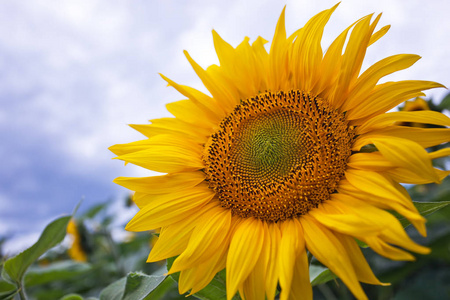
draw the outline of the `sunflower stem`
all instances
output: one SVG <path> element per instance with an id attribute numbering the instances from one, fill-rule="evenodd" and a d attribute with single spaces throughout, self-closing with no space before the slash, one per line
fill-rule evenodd
<path id="1" fill-rule="evenodd" d="M 28 299 L 25 292 L 23 284 L 24 283 L 20 284 L 19 289 L 18 287 L 19 296 L 20 300 L 26 300 Z"/>

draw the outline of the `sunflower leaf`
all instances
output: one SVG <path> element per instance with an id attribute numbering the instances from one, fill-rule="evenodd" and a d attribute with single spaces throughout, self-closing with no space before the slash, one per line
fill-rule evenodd
<path id="1" fill-rule="evenodd" d="M 435 212 L 445 207 L 450 204 L 450 201 L 430 202 L 417 202 L 413 201 L 414 205 L 422 216 L 425 216 Z M 399 220 L 403 227 L 406 227 L 412 223 L 401 215 L 395 212 L 392 212 L 397 218 Z"/>
<path id="2" fill-rule="evenodd" d="M 124 277 L 112 283 L 102 290 L 99 297 L 100 300 L 121 300 L 125 289 L 126 281 L 126 277 Z"/>
<path id="3" fill-rule="evenodd" d="M 448 93 L 442 100 L 440 104 L 439 103 L 438 107 L 441 111 L 445 109 L 450 110 L 450 93 Z"/>
<path id="4" fill-rule="evenodd" d="M 309 274 L 310 272 L 310 281 L 312 286 L 314 286 L 325 283 L 336 278 L 336 276 L 327 268 L 322 266 L 314 265 L 310 265 Z"/>
<path id="5" fill-rule="evenodd" d="M 69 294 L 64 296 L 59 300 L 83 300 L 83 297 L 77 294 Z"/>
<path id="6" fill-rule="evenodd" d="M 12 299 L 18 294 L 19 290 L 10 290 L 12 291 L 0 292 L 0 300 L 8 300 Z"/>
<path id="7" fill-rule="evenodd" d="M 64 238 L 66 234 L 66 228 L 72 216 L 64 216 L 52 222 L 45 228 L 37 242 L 29 248 L 14 257 L 7 260 L 4 265 L 2 275 L 4 279 L 20 286 L 25 273 L 30 265 L 48 250 L 60 243 Z"/>
<path id="8" fill-rule="evenodd" d="M 167 277 L 163 275 L 148 275 L 138 272 L 132 272 L 125 277 L 120 279 L 106 287 L 100 294 L 100 300 L 132 300 L 155 299 L 153 293 Z"/>

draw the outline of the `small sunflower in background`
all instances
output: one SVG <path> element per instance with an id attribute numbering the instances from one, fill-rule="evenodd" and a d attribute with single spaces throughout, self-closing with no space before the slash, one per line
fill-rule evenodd
<path id="1" fill-rule="evenodd" d="M 72 238 L 72 242 L 71 246 L 68 250 L 68 254 L 71 259 L 77 261 L 82 262 L 86 262 L 87 260 L 87 254 L 83 246 L 83 243 L 81 235 L 77 224 L 74 219 L 71 219 L 68 224 L 67 229 L 67 234 L 71 236 Z"/>
<path id="2" fill-rule="evenodd" d="M 150 125 L 130 125 L 147 137 L 142 141 L 112 146 L 110 150 L 121 160 L 167 175 L 138 178 L 118 177 L 115 182 L 136 192 L 134 200 L 140 210 L 125 228 L 132 231 L 162 230 L 148 258 L 148 263 L 177 256 L 168 273 L 180 272 L 179 292 L 193 294 L 204 288 L 219 271 L 226 268 L 227 298 L 231 299 L 238 291 L 246 299 L 274 299 L 278 284 L 281 289 L 280 299 L 312 299 L 312 289 L 309 279 L 309 253 L 325 265 L 344 282 L 358 300 L 367 298 L 359 282 L 383 285 L 373 274 L 356 241 L 363 241 L 379 254 L 394 260 L 414 260 L 409 251 L 427 255 L 429 249 L 415 243 L 409 238 L 398 220 L 386 210 L 395 211 L 409 220 L 422 235 L 426 235 L 425 220 L 416 209 L 402 183 L 439 183 L 449 173 L 433 167 L 431 160 L 449 155 L 448 148 L 429 153 L 424 149 L 449 141 L 450 131 L 446 128 L 424 128 L 401 126 L 398 122 L 411 122 L 450 126 L 450 119 L 441 113 L 426 110 L 387 112 L 407 100 L 424 95 L 422 91 L 443 86 L 435 82 L 411 80 L 377 84 L 384 76 L 412 66 L 421 57 L 411 54 L 394 55 L 381 60 L 361 73 L 361 68 L 367 48 L 388 32 L 389 25 L 376 30 L 380 17 L 366 16 L 351 25 L 336 38 L 324 53 L 321 47 L 322 32 L 337 5 L 316 15 L 302 28 L 290 35 L 286 34 L 284 9 L 279 19 L 269 52 L 264 45 L 268 42 L 259 36 L 252 44 L 247 37 L 235 49 L 213 31 L 214 44 L 220 63 L 203 69 L 185 52 L 186 57 L 211 95 L 177 83 L 162 75 L 163 79 L 187 99 L 168 104 L 167 108 L 175 117 L 152 120 Z"/>

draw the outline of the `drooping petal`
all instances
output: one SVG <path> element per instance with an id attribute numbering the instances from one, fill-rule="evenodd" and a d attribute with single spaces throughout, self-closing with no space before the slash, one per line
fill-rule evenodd
<path id="1" fill-rule="evenodd" d="M 260 256 L 254 268 L 250 273 L 243 285 L 243 290 L 246 300 L 256 300 L 265 299 L 265 281 L 267 276 L 266 273 L 270 252 L 270 248 L 266 246 L 271 243 L 269 230 L 267 223 L 263 222 L 264 230 L 264 243 L 261 252 Z"/>
<path id="2" fill-rule="evenodd" d="M 208 213 L 213 208 L 217 207 L 217 203 L 209 203 L 181 220 L 166 227 L 162 228 L 157 241 L 153 247 L 148 257 L 147 262 L 154 262 L 158 261 L 179 255 L 186 249 L 192 232 L 196 224 L 195 220 Z"/>
<path id="3" fill-rule="evenodd" d="M 306 246 L 298 250 L 293 270 L 293 277 L 288 300 L 289 299 L 302 300 L 313 300 L 313 295 L 312 286 L 310 282 L 309 271 L 309 263 L 307 255 Z"/>
<path id="4" fill-rule="evenodd" d="M 279 248 L 279 263 L 280 285 L 282 290 L 280 296 L 280 300 L 287 300 L 291 289 L 294 272 L 294 268 L 297 256 L 299 252 L 302 252 L 305 247 L 305 243 L 303 237 L 303 231 L 301 225 L 296 218 L 284 221 L 281 226 L 281 240 Z"/>
<path id="5" fill-rule="evenodd" d="M 357 299 L 368 299 L 360 285 L 351 261 L 346 252 L 344 247 L 337 237 L 332 232 L 308 215 L 304 215 L 300 219 L 304 232 L 304 234 L 307 248 L 316 258 L 324 264 L 343 281 Z"/>
<path id="6" fill-rule="evenodd" d="M 231 222 L 231 213 L 230 211 L 219 206 L 217 206 L 201 217 L 196 221 L 196 225 L 186 248 L 175 260 L 169 272 L 172 273 L 191 268 L 201 263 L 202 260 L 208 259 L 216 254 L 221 247 L 227 247 L 227 243 L 224 242 L 230 228 Z"/>
<path id="7" fill-rule="evenodd" d="M 266 286 L 266 295 L 268 300 L 274 300 L 276 293 L 277 285 L 279 277 L 278 259 L 279 247 L 281 239 L 281 235 L 278 223 L 271 222 L 268 227 L 269 231 L 267 241 L 264 246 L 267 250 L 269 258 L 268 259 L 268 265 L 266 271 L 265 288 Z"/>
<path id="8" fill-rule="evenodd" d="M 426 178 L 435 183 L 440 183 L 440 178 L 436 173 L 427 152 L 421 146 L 416 143 L 406 139 L 389 137 L 391 138 L 374 138 L 372 141 L 382 155 L 394 165 L 409 170 L 414 173 L 421 174 L 422 177 Z"/>
<path id="9" fill-rule="evenodd" d="M 228 253 L 226 266 L 227 272 L 226 276 L 227 288 L 227 299 L 230 300 L 234 295 L 253 269 L 259 259 L 265 238 L 264 233 L 264 228 L 261 221 L 253 218 L 249 218 L 241 222 L 234 235 L 232 238 Z"/>

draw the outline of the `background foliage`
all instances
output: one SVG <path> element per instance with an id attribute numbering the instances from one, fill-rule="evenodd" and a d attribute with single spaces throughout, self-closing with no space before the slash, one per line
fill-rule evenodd
<path id="1" fill-rule="evenodd" d="M 46 227 L 38 241 L 31 247 L 16 256 L 10 256 L 3 253 L 2 248 L 5 238 L 0 238 L 0 268 L 2 276 L 0 280 L 0 300 L 15 299 L 27 299 L 50 300 L 54 299 L 73 300 L 88 299 L 111 300 L 129 300 L 144 299 L 161 300 L 194 299 L 226 299 L 225 290 L 225 271 L 220 272 L 206 288 L 193 296 L 178 295 L 177 286 L 178 275 L 166 276 L 167 267 L 165 262 L 149 264 L 145 262 L 152 245 L 157 237 L 157 233 L 142 232 L 128 234 L 119 238 L 115 237 L 112 222 L 117 216 L 109 210 L 110 201 L 90 208 L 85 213 L 62 217 L 52 222 Z M 391 282 L 390 286 L 379 286 L 363 285 L 369 299 L 397 299 L 450 299 L 450 209 L 447 205 L 450 201 L 450 178 L 447 177 L 441 185 L 432 184 L 408 187 L 416 206 L 427 218 L 428 237 L 422 238 L 405 219 L 401 219 L 411 237 L 418 242 L 432 248 L 431 254 L 423 256 L 418 254 L 416 262 L 398 262 L 385 259 L 362 245 L 364 253 L 375 273 L 382 282 Z M 355 299 L 343 283 L 317 261 L 313 259 L 310 271 L 311 281 L 314 287 L 314 299 Z M 439 111 L 450 110 L 450 93 L 438 104 L 427 101 L 429 109 Z M 434 161 L 437 167 L 449 169 L 450 159 L 445 158 Z M 66 229 L 71 221 L 76 231 L 69 230 L 69 237 L 61 244 L 66 235 Z M 170 266 L 174 259 L 168 259 L 167 264 Z M 125 199 L 128 205 L 133 205 L 129 199 Z M 441 148 L 450 146 L 446 143 Z"/>

